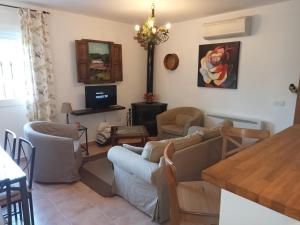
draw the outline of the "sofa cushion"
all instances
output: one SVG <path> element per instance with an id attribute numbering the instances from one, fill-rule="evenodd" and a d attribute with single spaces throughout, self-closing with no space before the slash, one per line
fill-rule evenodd
<path id="1" fill-rule="evenodd" d="M 175 151 L 177 151 L 188 147 L 199 143 L 203 140 L 201 135 L 198 133 L 193 133 L 195 134 L 188 135 L 184 137 L 175 138 L 166 140 L 158 141 L 151 141 L 147 142 L 145 146 L 141 156 L 145 159 L 151 162 L 159 162 L 160 159 L 163 155 L 164 150 L 167 144 L 171 142 L 174 143 Z"/>
<path id="2" fill-rule="evenodd" d="M 229 120 L 224 120 L 224 121 L 220 123 L 216 126 L 212 128 L 202 128 L 202 133 L 204 141 L 205 140 L 216 137 L 221 135 L 221 131 L 220 133 L 221 127 L 229 126 L 233 126 L 233 122 Z"/>
<path id="3" fill-rule="evenodd" d="M 160 157 L 163 155 L 164 148 L 165 148 L 167 144 L 161 141 L 148 141 L 144 147 L 142 154 L 141 153 L 142 158 L 143 158 L 151 162 L 159 162 Z"/>
<path id="4" fill-rule="evenodd" d="M 201 135 L 203 139 L 204 140 L 205 140 L 216 137 L 220 136 L 220 129 L 219 127 L 211 128 L 199 127 L 199 128 L 196 132 L 200 134 L 201 134 Z"/>
<path id="5" fill-rule="evenodd" d="M 216 126 L 211 128 L 202 127 L 198 126 L 193 126 L 189 128 L 188 133 L 188 134 L 192 134 L 196 132 L 202 135 L 203 140 L 207 140 L 208 139 L 217 137 L 221 135 L 220 130 L 221 127 L 228 126 L 233 126 L 233 122 L 229 120 L 224 120 L 224 121 L 220 123 Z"/>
<path id="6" fill-rule="evenodd" d="M 192 116 L 184 114 L 178 114 L 177 116 L 176 114 L 176 118 L 175 120 L 177 125 L 181 126 L 185 126 L 190 120 L 191 122 Z"/>
<path id="7" fill-rule="evenodd" d="M 174 138 L 172 139 L 164 140 L 161 142 L 166 142 L 168 144 L 170 142 L 174 143 L 175 152 L 176 151 L 177 151 L 188 147 L 199 143 L 202 142 L 203 138 L 202 137 L 199 133 L 195 133 L 195 134 L 188 135 L 184 137 Z"/>
<path id="8" fill-rule="evenodd" d="M 179 136 L 183 136 L 184 132 L 184 128 L 183 126 L 173 125 L 163 125 L 162 127 L 161 125 L 162 132 L 163 130 L 166 134 L 167 133 Z"/>

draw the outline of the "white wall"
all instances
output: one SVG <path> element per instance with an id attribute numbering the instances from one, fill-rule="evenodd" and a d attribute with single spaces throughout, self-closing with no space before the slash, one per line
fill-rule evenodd
<path id="1" fill-rule="evenodd" d="M 204 110 L 234 115 L 258 118 L 267 121 L 278 131 L 292 124 L 296 96 L 288 91 L 288 84 L 293 83 L 298 83 L 300 55 L 296 53 L 299 39 L 300 41 L 300 31 L 298 27 L 300 2 L 296 0 L 287 2 L 256 8 L 174 24 L 170 33 L 170 40 L 156 48 L 154 81 L 155 81 L 154 91 L 160 101 L 169 103 L 169 108 L 185 105 L 195 106 Z M 146 88 L 146 52 L 133 39 L 134 32 L 132 25 L 124 24 L 76 14 L 53 10 L 49 10 L 51 14 L 49 20 L 50 34 L 54 65 L 53 64 L 56 82 L 57 110 L 58 120 L 63 122 L 65 117 L 59 112 L 61 103 L 65 101 L 71 102 L 74 109 L 84 108 L 84 85 L 76 82 L 76 70 L 74 40 L 85 38 L 121 43 L 123 47 L 123 61 L 124 81 L 118 84 L 118 103 L 128 108 L 131 102 L 141 101 Z M 242 42 L 241 47 L 238 88 L 237 90 L 226 90 L 202 88 L 197 87 L 198 51 L 199 44 L 238 40 Z M 201 36 L 201 26 L 203 22 L 229 18 L 251 14 L 254 18 L 253 23 L 253 34 L 248 37 L 235 38 L 223 40 L 205 41 Z M 17 131 L 18 135 L 22 135 L 22 127 L 26 120 L 24 107 L 9 108 L 5 107 L 0 109 L 0 131 L 9 128 Z M 71 122 L 79 121 L 89 128 L 89 139 L 94 140 L 98 123 L 105 120 L 112 121 L 124 121 L 124 111 L 110 113 L 89 115 L 77 117 L 71 116 Z M 180 61 L 179 67 L 173 72 L 167 71 L 163 66 L 163 59 L 166 54 L 173 52 L 179 55 Z M 38 8 L 33 6 L 14 1 L 0 0 L 3 3 Z M 285 101 L 285 107 L 274 106 L 274 101 Z"/>
<path id="2" fill-rule="evenodd" d="M 74 110 L 85 108 L 84 85 L 77 82 L 77 76 L 75 54 L 75 40 L 82 38 L 109 41 L 122 44 L 123 68 L 123 82 L 117 83 L 118 100 L 118 104 L 126 107 L 127 110 L 82 116 L 70 116 L 70 122 L 79 122 L 88 127 L 89 140 L 95 140 L 97 125 L 102 121 L 109 121 L 121 123 L 125 123 L 125 115 L 132 102 L 141 101 L 146 88 L 146 52 L 137 43 L 133 38 L 134 34 L 134 30 L 132 25 L 125 24 L 61 11 L 46 9 L 42 9 L 52 12 L 49 16 L 49 26 L 51 47 L 53 58 L 53 67 L 55 78 L 55 85 L 57 105 L 57 119 L 61 122 L 65 122 L 65 114 L 60 113 L 61 102 L 71 102 Z M 0 131 L 8 128 L 17 132 L 18 136 L 22 136 L 22 126 L 26 123 L 25 110 L 24 106 L 11 106 L 9 107 L 0 107 Z M 1 3 L 11 4 L 24 7 L 39 8 L 35 6 L 26 4 L 20 2 L 0 0 Z M 12 10 L 9 8 L 3 8 L 7 10 Z"/>
<path id="3" fill-rule="evenodd" d="M 169 41 L 156 48 L 155 63 L 155 82 L 154 91 L 159 97 L 160 101 L 169 103 L 169 108 L 186 105 L 198 107 L 204 111 L 208 111 L 260 119 L 269 122 L 269 126 L 274 126 L 275 132 L 284 129 L 292 124 L 294 114 L 296 95 L 289 92 L 288 87 L 290 83 L 298 84 L 300 68 L 299 66 L 300 56 L 297 52 L 300 35 L 299 23 L 300 19 L 300 1 L 295 0 L 287 2 L 235 12 L 179 23 L 172 25 Z M 226 42 L 241 41 L 240 61 L 237 90 L 201 88 L 197 87 L 198 51 L 200 44 Z M 252 36 L 208 41 L 203 39 L 201 33 L 201 25 L 205 22 L 238 17 L 249 15 L 253 16 Z M 163 59 L 167 53 L 177 53 L 180 61 L 177 70 L 170 72 L 163 67 Z M 285 107 L 274 106 L 274 101 L 285 101 Z"/>
<path id="4" fill-rule="evenodd" d="M 80 116 L 70 116 L 70 122 L 79 122 L 88 127 L 89 135 L 89 140 L 94 140 L 96 135 L 96 130 L 99 122 L 107 120 L 107 121 L 124 123 L 126 113 L 131 103 L 142 100 L 146 87 L 146 53 L 133 38 L 134 34 L 134 30 L 132 25 L 124 24 L 100 19 L 81 15 L 58 11 L 52 11 L 50 17 L 49 25 L 51 45 L 53 54 L 53 67 L 55 75 L 55 79 L 56 88 L 58 120 L 64 123 L 65 119 L 65 115 L 60 113 L 61 103 L 66 101 L 72 103 L 73 109 L 81 109 L 85 108 L 85 103 L 84 84 L 78 83 L 77 78 L 74 41 L 80 39 L 90 39 L 107 41 L 111 41 L 117 43 L 122 44 L 123 64 L 123 81 L 117 84 L 117 90 L 118 94 L 117 98 L 118 104 L 126 107 L 127 109 L 122 111 L 111 112 Z"/>
<path id="5" fill-rule="evenodd" d="M 228 191 L 222 189 L 221 196 L 220 223 L 218 224 L 223 225 L 282 225 L 300 225 L 300 222 L 294 219 L 277 212 L 254 202 L 239 196 Z"/>

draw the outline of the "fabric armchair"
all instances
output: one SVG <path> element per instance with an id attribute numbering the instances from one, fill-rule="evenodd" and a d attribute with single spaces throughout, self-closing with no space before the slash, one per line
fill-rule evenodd
<path id="1" fill-rule="evenodd" d="M 82 162 L 81 149 L 77 128 L 73 125 L 39 121 L 28 123 L 24 126 L 25 137 L 36 147 L 35 169 L 33 179 L 38 182 L 72 182 L 80 179 L 79 172 L 78 172 Z"/>
<path id="2" fill-rule="evenodd" d="M 176 108 L 168 110 L 156 116 L 157 121 L 157 125 L 158 135 L 159 139 L 166 139 L 175 137 L 179 137 L 187 135 L 188 131 L 188 129 L 192 126 L 203 126 L 203 122 L 204 120 L 202 111 L 196 108 L 192 107 L 178 107 L 180 108 Z"/>
<path id="3" fill-rule="evenodd" d="M 152 183 L 152 173 L 156 171 L 159 167 L 157 163 L 150 162 L 146 160 L 145 160 L 139 155 L 135 153 L 130 150 L 120 146 L 113 146 L 108 153 L 108 157 L 111 162 L 116 166 L 123 170 L 124 170 L 130 174 L 135 174 L 135 176 L 150 184 Z"/>
<path id="4" fill-rule="evenodd" d="M 154 222 L 162 223 L 169 219 L 169 205 L 168 192 L 165 175 L 165 166 L 163 154 L 164 147 L 170 142 L 174 143 L 175 148 L 174 161 L 178 169 L 177 176 L 178 181 L 194 181 L 201 180 L 201 171 L 213 164 L 221 160 L 221 149 L 222 139 L 219 133 L 216 136 L 209 139 L 205 139 L 197 131 L 196 133 L 183 137 L 160 141 L 149 141 L 143 148 L 126 145 L 112 147 L 108 152 L 108 159 L 113 163 L 114 171 L 113 192 L 122 197 L 128 201 L 137 208 L 153 218 Z"/>

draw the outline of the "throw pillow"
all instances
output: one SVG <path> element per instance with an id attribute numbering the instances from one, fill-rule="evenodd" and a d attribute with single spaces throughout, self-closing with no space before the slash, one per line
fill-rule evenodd
<path id="1" fill-rule="evenodd" d="M 201 142 L 202 140 L 201 134 L 197 133 L 193 133 L 195 134 L 188 135 L 184 137 L 175 138 L 159 141 L 151 141 L 147 142 L 145 146 L 141 156 L 145 159 L 151 162 L 159 162 L 160 158 L 163 156 L 164 150 L 168 143 L 173 142 L 174 144 L 175 151 L 177 151 L 188 147 L 197 144 Z"/>
<path id="2" fill-rule="evenodd" d="M 205 140 L 213 138 L 220 136 L 220 127 L 211 128 L 207 128 L 201 127 L 202 128 L 197 131 L 197 132 L 202 135 L 203 140 Z"/>
<path id="3" fill-rule="evenodd" d="M 192 116 L 183 114 L 180 114 L 176 115 L 176 124 L 180 126 L 185 126 L 190 120 L 191 122 Z"/>
<path id="4" fill-rule="evenodd" d="M 221 135 L 220 128 L 222 127 L 229 126 L 233 126 L 233 122 L 229 120 L 224 120 L 224 121 L 220 123 L 216 126 L 212 128 L 208 128 L 200 127 L 198 131 L 196 132 L 199 132 L 202 136 L 204 141 L 208 139 L 217 137 Z"/>
<path id="5" fill-rule="evenodd" d="M 143 152 L 142 151 L 141 157 L 151 162 L 159 162 L 160 158 L 163 154 L 164 149 L 168 143 L 169 142 L 157 141 L 148 141 L 144 147 Z"/>

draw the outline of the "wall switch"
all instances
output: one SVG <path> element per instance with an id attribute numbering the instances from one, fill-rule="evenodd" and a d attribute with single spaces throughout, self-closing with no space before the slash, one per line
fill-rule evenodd
<path id="1" fill-rule="evenodd" d="M 278 100 L 274 101 L 273 105 L 274 103 L 274 106 L 283 107 L 287 104 L 286 103 L 284 100 Z"/>

